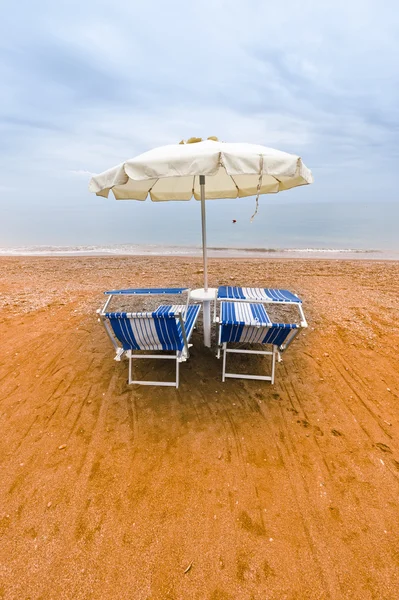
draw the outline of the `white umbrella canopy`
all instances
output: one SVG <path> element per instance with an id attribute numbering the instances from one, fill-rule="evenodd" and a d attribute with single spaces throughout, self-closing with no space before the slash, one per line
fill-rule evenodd
<path id="1" fill-rule="evenodd" d="M 133 199 L 138 200 L 145 200 L 149 194 L 152 201 L 189 200 L 193 197 L 197 200 L 201 199 L 199 176 L 206 176 L 205 199 L 235 198 L 260 194 L 275 193 L 295 187 L 312 183 L 312 175 L 299 156 L 258 145 L 242 143 L 227 143 L 211 140 L 194 143 L 169 145 L 153 149 L 91 178 L 89 189 L 97 195 L 107 197 L 111 189 L 117 200 Z"/>
<path id="2" fill-rule="evenodd" d="M 108 197 L 111 189 L 116 200 L 145 200 L 149 195 L 152 201 L 187 201 L 193 198 L 201 200 L 202 242 L 204 270 L 203 310 L 204 318 L 204 344 L 210 347 L 210 296 L 208 292 L 206 226 L 205 199 L 233 198 L 252 196 L 256 195 L 256 204 L 260 195 L 274 193 L 312 183 L 313 179 L 311 172 L 303 163 L 299 156 L 258 145 L 242 143 L 225 143 L 213 138 L 203 141 L 198 138 L 191 138 L 188 142 L 155 148 L 91 178 L 89 190 L 99 196 Z"/>

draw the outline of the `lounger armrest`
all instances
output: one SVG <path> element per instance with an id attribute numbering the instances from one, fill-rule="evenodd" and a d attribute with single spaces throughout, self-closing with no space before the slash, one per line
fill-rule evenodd
<path id="1" fill-rule="evenodd" d="M 279 352 L 282 353 L 287 349 L 300 332 L 300 328 L 295 328 L 297 329 L 293 329 L 289 335 L 283 343 L 279 347 Z"/>
<path id="2" fill-rule="evenodd" d="M 302 321 L 301 319 L 301 327 L 306 328 L 308 327 L 308 325 L 303 311 L 302 304 L 298 304 L 298 307 Z"/>
<path id="3" fill-rule="evenodd" d="M 103 292 L 106 295 L 162 295 L 172 295 L 181 294 L 185 292 L 189 291 L 189 288 L 133 288 L 129 289 L 111 290 Z"/>
<path id="4" fill-rule="evenodd" d="M 116 352 L 117 353 L 121 348 L 117 342 L 108 321 L 104 316 L 104 309 L 99 309 L 96 311 L 99 316 L 99 320 L 103 325 L 108 337 L 113 345 Z"/>
<path id="5" fill-rule="evenodd" d="M 104 306 L 96 311 L 100 316 L 105 314 L 110 303 L 112 299 L 113 295 L 111 294 L 110 294 L 105 303 Z"/>
<path id="6" fill-rule="evenodd" d="M 189 356 L 189 346 L 186 334 L 185 326 L 183 318 L 181 313 L 179 313 L 178 317 L 181 328 L 183 338 L 184 346 L 187 355 L 187 359 Z"/>
<path id="7" fill-rule="evenodd" d="M 186 290 L 187 292 L 187 300 L 184 312 L 184 319 L 186 319 L 188 309 L 190 302 L 190 300 L 191 288 Z"/>

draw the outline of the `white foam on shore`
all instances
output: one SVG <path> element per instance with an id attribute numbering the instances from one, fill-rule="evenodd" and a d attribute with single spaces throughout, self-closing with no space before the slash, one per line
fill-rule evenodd
<path id="1" fill-rule="evenodd" d="M 171 246 L 149 245 L 119 244 L 117 245 L 86 245 L 64 246 L 38 245 L 0 248 L 0 256 L 87 256 L 122 256 L 126 255 L 137 256 L 156 255 L 171 256 L 202 256 L 201 246 Z M 207 254 L 211 257 L 252 257 L 257 258 L 261 257 L 284 258 L 331 258 L 395 260 L 399 260 L 399 252 L 368 249 L 344 248 L 269 248 L 221 247 L 210 247 Z"/>

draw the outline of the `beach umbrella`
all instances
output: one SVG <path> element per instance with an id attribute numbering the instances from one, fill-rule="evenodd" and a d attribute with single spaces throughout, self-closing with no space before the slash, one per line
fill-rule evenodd
<path id="1" fill-rule="evenodd" d="M 255 144 L 219 142 L 215 137 L 203 141 L 198 138 L 192 138 L 186 142 L 155 148 L 91 178 L 89 190 L 99 196 L 108 197 L 110 190 L 117 200 L 146 200 L 148 196 L 155 202 L 170 201 L 187 201 L 193 198 L 201 201 L 202 240 L 205 298 L 208 291 L 208 284 L 205 200 L 256 196 L 256 212 L 260 195 L 279 192 L 303 185 L 313 183 L 312 175 L 299 156 Z M 205 301 L 204 306 L 204 337 L 205 345 L 210 346 L 210 301 Z"/>

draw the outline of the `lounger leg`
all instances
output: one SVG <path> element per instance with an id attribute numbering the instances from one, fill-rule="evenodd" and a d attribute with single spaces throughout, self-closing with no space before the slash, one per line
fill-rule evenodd
<path id="1" fill-rule="evenodd" d="M 222 379 L 223 383 L 226 378 L 251 379 L 256 380 L 270 381 L 273 385 L 275 374 L 275 364 L 277 353 L 277 347 L 274 345 L 271 351 L 257 351 L 253 350 L 231 349 L 227 349 L 227 344 L 226 341 L 223 345 L 223 356 Z M 259 355 L 266 356 L 271 356 L 272 362 L 271 375 L 253 375 L 241 373 L 242 374 L 226 372 L 226 365 L 227 353 L 242 354 Z"/>
<path id="2" fill-rule="evenodd" d="M 273 346 L 272 363 L 271 383 L 272 385 L 274 384 L 275 374 L 275 370 L 276 354 L 277 350 L 276 346 Z"/>
<path id="3" fill-rule="evenodd" d="M 176 356 L 172 355 L 162 356 L 164 355 L 138 355 L 134 356 L 132 351 L 127 351 L 127 356 L 129 360 L 129 364 L 128 385 L 141 385 L 168 386 L 178 388 L 179 384 L 179 364 L 181 357 L 181 353 L 177 351 Z M 150 359 L 172 360 L 176 360 L 176 377 L 175 381 L 169 381 L 165 382 L 161 381 L 133 380 L 133 357 L 136 360 L 141 359 L 152 360 Z"/>
<path id="4" fill-rule="evenodd" d="M 178 389 L 179 385 L 179 367 L 178 352 L 176 355 L 176 389 Z"/>
<path id="5" fill-rule="evenodd" d="M 132 379 L 132 354 L 130 351 L 129 362 L 128 380 L 129 385 L 131 383 Z"/>
<path id="6" fill-rule="evenodd" d="M 226 362 L 226 353 L 227 345 L 226 341 L 223 345 L 223 356 L 222 375 L 222 382 L 225 382 L 225 378 Z"/>

